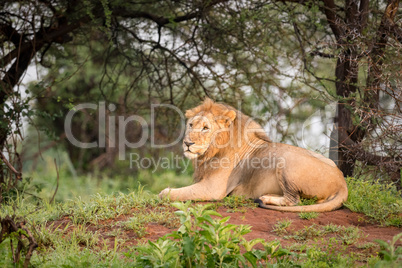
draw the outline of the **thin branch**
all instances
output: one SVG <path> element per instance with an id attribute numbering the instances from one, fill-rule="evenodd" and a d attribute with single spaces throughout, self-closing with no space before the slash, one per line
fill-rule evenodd
<path id="1" fill-rule="evenodd" d="M 4 153 L 0 152 L 0 159 L 6 164 L 9 169 L 10 170 L 16 175 L 16 179 L 18 180 L 21 179 L 22 173 L 16 170 L 6 158 L 3 154 Z"/>
<path id="2" fill-rule="evenodd" d="M 318 56 L 324 58 L 336 58 L 336 56 L 332 54 L 330 54 L 324 53 L 317 50 L 313 51 L 312 50 L 309 54 L 312 56 Z"/>
<path id="3" fill-rule="evenodd" d="M 54 200 L 56 194 L 58 190 L 59 184 L 59 170 L 57 164 L 56 159 L 54 159 L 55 169 L 56 167 L 57 179 L 57 183 L 56 188 L 52 197 L 49 203 L 52 203 Z"/>
<path id="4" fill-rule="evenodd" d="M 134 11 L 121 8 L 112 10 L 114 15 L 123 17 L 128 18 L 141 18 L 148 19 L 156 23 L 160 28 L 172 22 L 178 23 L 194 19 L 201 16 L 206 11 L 212 7 L 220 3 L 226 2 L 229 0 L 214 0 L 206 2 L 209 3 L 203 7 L 200 7 L 197 11 L 173 18 L 167 18 L 143 11 Z"/>
<path id="5" fill-rule="evenodd" d="M 23 35 L 20 35 L 17 30 L 13 27 L 12 26 L 11 22 L 6 22 L 8 23 L 0 23 L 0 34 L 8 40 L 12 42 L 15 46 L 18 46 L 20 42 L 23 38 Z"/>

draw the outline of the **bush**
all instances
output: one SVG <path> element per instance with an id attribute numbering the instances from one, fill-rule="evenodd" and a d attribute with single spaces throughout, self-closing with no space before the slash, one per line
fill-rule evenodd
<path id="1" fill-rule="evenodd" d="M 401 217 L 402 205 L 401 192 L 396 190 L 395 186 L 391 184 L 382 184 L 378 182 L 374 183 L 369 181 L 354 179 L 356 178 L 346 178 L 349 191 L 349 196 L 347 202 L 343 203 L 346 207 L 355 212 L 359 212 L 363 213 L 371 219 L 385 226 L 393 226 L 402 227 L 402 215 Z"/>
<path id="2" fill-rule="evenodd" d="M 240 266 L 245 267 L 250 264 L 255 268 L 259 262 L 272 259 L 279 263 L 283 263 L 292 264 L 289 256 L 293 254 L 289 251 L 280 247 L 280 243 L 276 241 L 266 242 L 262 239 L 254 239 L 248 242 L 243 236 L 251 231 L 250 226 L 228 224 L 229 217 L 222 218 L 220 214 L 213 210 L 207 210 L 212 205 L 199 205 L 196 207 L 190 207 L 191 202 L 183 203 L 176 202 L 172 205 L 181 210 L 175 213 L 179 215 L 182 226 L 177 230 L 154 242 L 148 241 L 147 245 L 138 248 L 139 255 L 136 259 L 136 266 L 141 267 L 224 267 L 236 267 Z M 263 244 L 265 250 L 259 250 L 252 248 L 259 243 Z M 212 218 L 213 215 L 218 219 Z"/>

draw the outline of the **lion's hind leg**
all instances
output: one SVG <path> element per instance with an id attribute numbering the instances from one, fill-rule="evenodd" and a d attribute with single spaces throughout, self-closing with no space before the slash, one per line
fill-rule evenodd
<path id="1" fill-rule="evenodd" d="M 298 202 L 293 201 L 285 196 L 269 195 L 264 195 L 258 198 L 261 200 L 262 204 L 267 205 L 286 206 L 292 206 L 297 204 Z"/>
<path id="2" fill-rule="evenodd" d="M 293 206 L 298 204 L 300 200 L 300 197 L 299 192 L 295 186 L 293 184 L 286 180 L 286 178 L 282 168 L 277 168 L 276 171 L 276 177 L 283 192 L 283 196 L 281 196 L 270 194 L 264 195 L 259 198 L 260 201 L 255 200 L 257 201 L 255 202 L 261 203 L 265 205 L 288 206 Z"/>

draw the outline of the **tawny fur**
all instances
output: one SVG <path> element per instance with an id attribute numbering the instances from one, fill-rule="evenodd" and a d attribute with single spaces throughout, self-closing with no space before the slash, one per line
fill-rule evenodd
<path id="1" fill-rule="evenodd" d="M 185 156 L 191 158 L 195 169 L 194 176 L 194 184 L 186 187 L 175 189 L 166 188 L 158 196 L 163 197 L 168 196 L 173 200 L 218 200 L 230 195 L 240 195 L 250 198 L 258 199 L 261 207 L 277 210 L 294 212 L 307 211 L 323 212 L 338 209 L 347 199 L 348 193 L 347 186 L 342 173 L 336 166 L 333 161 L 323 156 L 305 149 L 284 144 L 271 142 L 260 125 L 250 118 L 239 111 L 225 104 L 217 103 L 207 98 L 202 104 L 185 112 L 188 119 L 183 145 Z M 294 206 L 299 202 L 300 197 L 317 198 L 318 204 L 307 206 Z"/>

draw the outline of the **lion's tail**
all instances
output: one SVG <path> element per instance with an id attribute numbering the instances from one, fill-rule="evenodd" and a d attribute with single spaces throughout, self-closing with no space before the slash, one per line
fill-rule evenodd
<path id="1" fill-rule="evenodd" d="M 346 187 L 342 187 L 337 193 L 326 200 L 322 203 L 318 204 L 301 206 L 281 206 L 267 205 L 263 204 L 261 200 L 257 198 L 256 202 L 260 204 L 258 205 L 263 208 L 270 209 L 278 211 L 291 212 L 327 212 L 335 210 L 341 207 L 343 203 L 347 200 L 348 195 L 348 191 Z"/>

